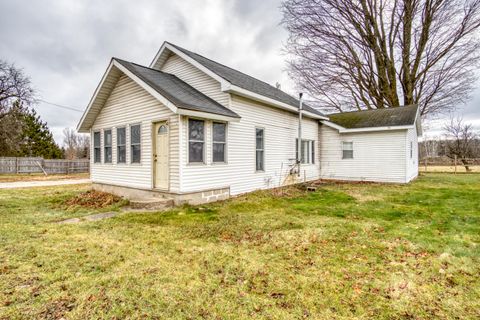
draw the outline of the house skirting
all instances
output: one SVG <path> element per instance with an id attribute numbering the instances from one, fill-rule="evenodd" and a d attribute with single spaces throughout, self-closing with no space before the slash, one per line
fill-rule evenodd
<path id="1" fill-rule="evenodd" d="M 190 204 L 195 205 L 205 203 L 213 202 L 230 198 L 230 189 L 229 187 L 181 193 L 174 193 L 156 190 L 140 189 L 114 185 L 99 183 L 93 183 L 92 186 L 94 190 L 106 192 L 117 195 L 130 200 L 134 199 L 157 198 L 172 199 L 175 205 Z"/>

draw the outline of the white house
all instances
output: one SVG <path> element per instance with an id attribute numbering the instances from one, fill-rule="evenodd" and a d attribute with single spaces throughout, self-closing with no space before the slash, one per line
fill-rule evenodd
<path id="1" fill-rule="evenodd" d="M 176 203 L 188 202 L 197 203 L 212 201 L 255 190 L 277 187 L 290 183 L 321 178 L 406 183 L 416 177 L 418 172 L 417 136 L 422 132 L 416 106 L 327 115 L 303 104 L 302 134 L 300 171 L 295 164 L 299 121 L 299 101 L 273 86 L 173 44 L 165 42 L 149 67 L 113 58 L 78 125 L 78 132 L 91 133 L 91 178 L 96 188 L 125 196 L 130 198 L 161 195 L 174 199 Z"/>

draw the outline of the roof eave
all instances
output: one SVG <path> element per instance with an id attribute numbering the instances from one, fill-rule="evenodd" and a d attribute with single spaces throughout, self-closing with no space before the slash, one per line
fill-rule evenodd
<path id="1" fill-rule="evenodd" d="M 242 119 L 239 117 L 229 116 L 223 115 L 207 112 L 198 111 L 194 110 L 186 109 L 179 108 L 177 111 L 177 114 L 186 116 L 199 118 L 206 119 L 222 121 L 231 122 L 238 122 Z"/>
<path id="2" fill-rule="evenodd" d="M 270 98 L 264 96 L 253 92 L 228 83 L 229 84 L 222 85 L 221 91 L 229 93 L 233 93 L 243 97 L 250 98 L 250 99 L 272 105 L 281 109 L 293 112 L 298 114 L 298 106 L 292 106 L 288 104 L 283 103 L 277 100 Z M 328 120 L 328 118 L 308 111 L 303 110 L 302 114 L 314 119 L 323 120 Z"/>
<path id="3" fill-rule="evenodd" d="M 322 123 L 339 131 L 339 133 L 350 133 L 367 132 L 384 131 L 405 130 L 415 128 L 415 124 L 410 125 L 390 126 L 369 127 L 359 128 L 346 128 L 336 124 L 330 121 L 323 120 Z"/>

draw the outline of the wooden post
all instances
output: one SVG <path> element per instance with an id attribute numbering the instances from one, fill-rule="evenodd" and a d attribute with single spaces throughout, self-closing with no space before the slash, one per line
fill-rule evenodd
<path id="1" fill-rule="evenodd" d="M 457 155 L 455 155 L 454 158 L 454 172 L 456 175 L 457 171 Z"/>
<path id="2" fill-rule="evenodd" d="M 427 172 L 427 158 L 425 158 L 424 162 L 425 172 Z"/>
<path id="3" fill-rule="evenodd" d="M 15 173 L 18 174 L 18 159 L 19 158 L 15 157 Z"/>

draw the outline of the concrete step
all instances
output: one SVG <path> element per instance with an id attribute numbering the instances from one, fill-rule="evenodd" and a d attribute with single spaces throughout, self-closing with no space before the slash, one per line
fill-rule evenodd
<path id="1" fill-rule="evenodd" d="M 174 206 L 174 201 L 173 199 L 165 198 L 144 198 L 142 199 L 134 199 L 130 200 L 130 207 L 133 209 L 159 210 L 164 210 L 170 208 Z"/>

